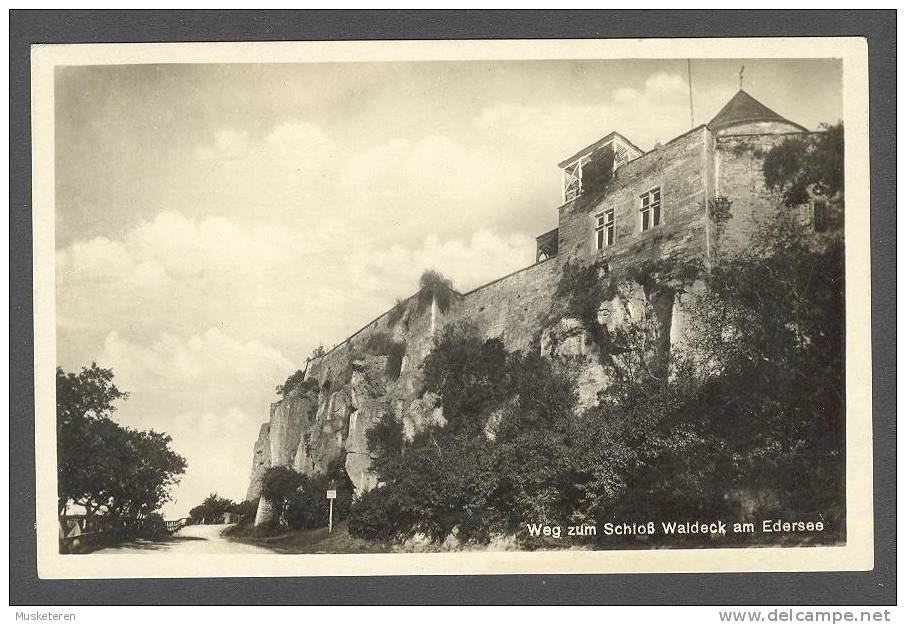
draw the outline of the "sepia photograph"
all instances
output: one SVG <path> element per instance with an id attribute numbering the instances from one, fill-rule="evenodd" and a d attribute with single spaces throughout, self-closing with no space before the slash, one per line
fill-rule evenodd
<path id="1" fill-rule="evenodd" d="M 870 342 L 868 244 L 866 47 L 856 39 L 697 41 L 695 57 L 681 41 L 399 42 L 313 44 L 36 46 L 34 51 L 36 386 L 38 451 L 39 572 L 44 577 L 780 570 L 858 570 L 872 567 Z"/>

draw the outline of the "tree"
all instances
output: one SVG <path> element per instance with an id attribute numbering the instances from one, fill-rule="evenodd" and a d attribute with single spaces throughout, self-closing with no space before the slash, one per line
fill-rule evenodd
<path id="1" fill-rule="evenodd" d="M 830 198 L 844 191 L 844 130 L 842 122 L 832 126 L 825 124 L 822 127 L 825 132 L 787 139 L 770 150 L 765 157 L 763 169 L 767 186 L 781 194 L 787 208 L 803 204 L 808 201 L 810 194 Z"/>
<path id="2" fill-rule="evenodd" d="M 101 513 L 134 525 L 147 517 L 169 499 L 169 491 L 185 471 L 186 463 L 184 458 L 170 449 L 171 437 L 165 433 L 137 430 L 119 425 L 110 416 L 114 411 L 114 401 L 128 397 L 113 384 L 113 372 L 93 364 L 76 375 L 57 368 L 58 494 L 59 513 L 64 513 L 70 503 L 83 506 L 88 514 Z"/>
<path id="3" fill-rule="evenodd" d="M 80 373 L 64 372 L 63 368 L 57 367 L 56 374 L 57 411 L 58 425 L 67 424 L 82 419 L 109 417 L 116 409 L 114 405 L 115 401 L 128 398 L 128 394 L 119 390 L 113 382 L 113 370 L 101 368 L 93 361 L 90 367 L 83 367 Z"/>
<path id="4" fill-rule="evenodd" d="M 252 500 L 245 500 L 236 504 L 234 508 L 229 511 L 234 512 L 238 515 L 240 524 L 247 524 L 253 522 L 256 515 L 259 502 L 257 498 Z"/>
<path id="5" fill-rule="evenodd" d="M 562 470 L 569 456 L 568 422 L 573 413 L 576 399 L 571 376 L 537 355 L 508 354 L 499 339 L 484 340 L 472 326 L 449 326 L 425 365 L 426 389 L 443 394 L 445 426 L 432 425 L 415 434 L 411 441 L 404 440 L 401 423 L 388 413 L 368 431 L 369 450 L 376 457 L 373 466 L 383 484 L 359 499 L 350 512 L 350 532 L 363 537 L 389 539 L 419 531 L 439 541 L 455 530 L 460 539 L 486 541 L 494 534 L 514 531 L 524 519 L 567 520 L 569 509 L 569 472 Z"/>
<path id="6" fill-rule="evenodd" d="M 844 467 L 844 270 L 842 242 L 834 241 L 817 250 L 811 237 L 792 216 L 783 210 L 761 223 L 752 245 L 715 266 L 707 277 L 708 295 L 694 298 L 688 313 L 694 324 L 687 358 L 702 379 L 701 406 L 713 406 L 713 432 L 724 440 L 725 453 L 736 460 L 727 463 L 740 488 L 770 490 L 787 509 L 823 513 L 842 520 Z"/>
<path id="7" fill-rule="evenodd" d="M 221 519 L 225 513 L 237 511 L 238 507 L 236 503 L 229 499 L 220 497 L 215 493 L 211 493 L 203 502 L 190 510 L 189 515 L 195 523 L 199 523 L 208 522 Z"/>
<path id="8" fill-rule="evenodd" d="M 326 490 L 335 490 L 337 495 L 333 502 L 333 520 L 335 524 L 347 518 L 352 501 L 354 488 L 345 470 L 344 461 L 333 462 L 323 473 L 311 476 L 302 476 L 301 484 L 287 498 L 285 521 L 288 527 L 295 529 L 313 529 L 328 526 L 330 501 L 326 497 Z"/>
<path id="9" fill-rule="evenodd" d="M 88 429 L 109 430 L 103 426 L 97 427 L 97 422 L 106 422 L 116 409 L 114 402 L 127 399 L 129 395 L 121 391 L 112 383 L 113 370 L 100 368 L 93 362 L 90 367 L 83 367 L 80 373 L 65 372 L 57 366 L 56 375 L 58 488 L 58 506 L 61 513 L 65 510 L 68 502 L 86 502 L 91 507 L 91 492 L 97 489 L 92 485 L 95 480 L 94 454 L 101 450 L 94 449 L 93 437 Z"/>
<path id="10" fill-rule="evenodd" d="M 431 312 L 431 332 L 434 333 L 436 325 L 436 317 L 438 310 L 442 313 L 447 311 L 452 304 L 454 291 L 452 281 L 445 277 L 439 272 L 433 269 L 425 270 L 419 279 L 418 311 L 422 313 L 430 304 Z"/>
<path id="11" fill-rule="evenodd" d="M 371 456 L 371 468 L 376 471 L 379 475 L 385 473 L 389 465 L 399 460 L 403 456 L 405 444 L 404 427 L 402 421 L 396 419 L 392 412 L 386 411 L 366 432 L 366 439 L 369 452 Z"/>
<path id="12" fill-rule="evenodd" d="M 507 393 L 505 384 L 507 352 L 501 340 L 496 338 L 485 340 L 475 326 L 470 324 L 456 324 L 445 327 L 438 343 L 424 362 L 425 390 L 443 396 L 445 415 L 451 428 L 477 431 L 481 429 L 490 409 L 501 404 Z"/>
<path id="13" fill-rule="evenodd" d="M 318 387 L 317 382 L 314 378 L 305 379 L 306 373 L 302 370 L 298 370 L 289 376 L 283 385 L 277 385 L 276 390 L 277 394 L 283 396 L 287 395 L 296 388 L 301 388 L 303 393 L 307 392 L 316 391 Z"/>
<path id="14" fill-rule="evenodd" d="M 157 510 L 170 499 L 170 489 L 177 484 L 187 465 L 184 458 L 170 449 L 171 438 L 168 434 L 152 430 L 142 431 L 129 428 L 122 428 L 126 434 L 126 445 L 129 455 L 120 462 L 121 472 L 111 476 L 119 490 L 112 492 L 112 500 L 109 507 L 118 516 L 128 519 L 143 519 L 151 512 Z"/>
<path id="15" fill-rule="evenodd" d="M 401 298 L 397 298 L 393 307 L 389 312 L 387 316 L 387 325 L 392 328 L 403 319 L 406 314 L 408 307 L 408 301 Z"/>
<path id="16" fill-rule="evenodd" d="M 304 477 L 292 469 L 281 466 L 267 468 L 263 478 L 261 496 L 273 505 L 276 519 L 280 520 L 284 518 L 288 502 L 304 482 Z"/>

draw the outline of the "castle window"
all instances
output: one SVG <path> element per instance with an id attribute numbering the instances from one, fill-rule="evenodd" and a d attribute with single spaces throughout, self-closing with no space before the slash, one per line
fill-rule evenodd
<path id="1" fill-rule="evenodd" d="M 582 172 L 583 166 L 589 162 L 589 157 L 585 156 L 564 167 L 563 173 L 564 179 L 564 201 L 567 202 L 571 201 L 578 197 L 582 192 Z"/>
<path id="2" fill-rule="evenodd" d="M 661 194 L 660 187 L 656 187 L 641 195 L 640 216 L 641 231 L 646 231 L 659 225 L 661 221 Z"/>
<path id="3" fill-rule="evenodd" d="M 815 200 L 812 205 L 812 221 L 813 227 L 816 232 L 823 232 L 826 228 L 826 202 L 819 200 Z"/>
<path id="4" fill-rule="evenodd" d="M 612 208 L 596 215 L 596 225 L 595 229 L 596 241 L 596 246 L 599 251 L 614 244 L 615 237 L 614 216 L 614 211 Z"/>
<path id="5" fill-rule="evenodd" d="M 563 174 L 563 183 L 562 190 L 564 203 L 573 201 L 584 192 L 598 186 L 599 181 L 605 178 L 609 180 L 610 176 L 605 176 L 605 171 L 609 166 L 611 175 L 620 167 L 641 156 L 643 152 L 618 133 L 612 132 L 602 139 L 580 151 L 559 164 Z M 586 173 L 592 175 L 593 181 L 587 179 L 583 182 Z M 594 182 L 590 186 L 584 183 Z"/>

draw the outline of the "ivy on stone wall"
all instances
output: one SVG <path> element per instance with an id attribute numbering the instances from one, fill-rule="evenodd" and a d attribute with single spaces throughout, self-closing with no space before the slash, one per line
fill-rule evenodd
<path id="1" fill-rule="evenodd" d="M 403 357 L 405 356 L 407 345 L 405 341 L 397 341 L 389 334 L 385 332 L 376 332 L 370 336 L 365 346 L 365 351 L 370 354 L 389 357 L 385 369 L 385 375 L 392 380 L 396 380 L 400 375 Z"/>
<path id="2" fill-rule="evenodd" d="M 751 154 L 755 158 L 762 158 L 764 155 L 764 151 L 760 145 L 751 143 L 747 141 L 740 141 L 732 145 L 730 152 L 737 157 L 741 157 L 747 154 Z"/>
<path id="3" fill-rule="evenodd" d="M 298 388 L 302 394 L 313 392 L 317 392 L 318 388 L 318 382 L 314 379 L 305 380 L 305 374 L 302 370 L 298 370 L 289 376 L 284 384 L 276 386 L 276 392 L 280 395 L 285 397 L 292 391 Z"/>
<path id="4" fill-rule="evenodd" d="M 609 147 L 597 151 L 590 161 L 582 166 L 582 188 L 583 194 L 596 194 L 606 189 L 609 185 L 613 177 L 615 155 L 613 150 Z"/>
<path id="5" fill-rule="evenodd" d="M 714 226 L 714 237 L 716 242 L 719 242 L 732 215 L 732 201 L 725 196 L 719 196 L 708 200 L 708 216 Z"/>
<path id="6" fill-rule="evenodd" d="M 387 323 L 388 327 L 393 328 L 403 319 L 407 311 L 407 302 L 401 298 L 397 298 L 394 307 L 389 312 L 387 316 Z"/>
<path id="7" fill-rule="evenodd" d="M 609 366 L 613 364 L 613 356 L 629 351 L 629 343 L 634 343 L 625 332 L 612 332 L 599 322 L 599 313 L 604 302 L 620 298 L 626 285 L 637 284 L 641 287 L 649 304 L 655 304 L 666 298 L 668 305 L 664 311 L 657 305 L 648 313 L 659 315 L 660 325 L 665 331 L 669 329 L 669 315 L 675 295 L 686 290 L 700 274 L 702 268 L 698 262 L 679 262 L 661 259 L 644 261 L 615 272 L 611 272 L 605 260 L 599 259 L 587 264 L 570 260 L 564 267 L 556 290 L 551 312 L 548 316 L 548 324 L 569 317 L 580 320 L 591 335 L 599 349 L 603 364 Z M 646 332 L 658 330 L 649 328 Z M 668 319 L 660 319 L 667 314 Z M 667 347 L 661 346 L 662 351 Z"/>

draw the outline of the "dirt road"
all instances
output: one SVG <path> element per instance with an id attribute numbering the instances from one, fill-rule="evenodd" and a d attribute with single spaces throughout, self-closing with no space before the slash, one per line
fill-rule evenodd
<path id="1" fill-rule="evenodd" d="M 266 548 L 248 544 L 230 541 L 221 534 L 231 525 L 192 525 L 182 528 L 173 535 L 165 539 L 153 541 L 149 540 L 138 540 L 100 550 L 94 553 L 112 554 L 121 553 L 131 554 L 142 553 L 163 553 L 161 552 L 188 554 L 273 554 L 274 552 Z"/>

